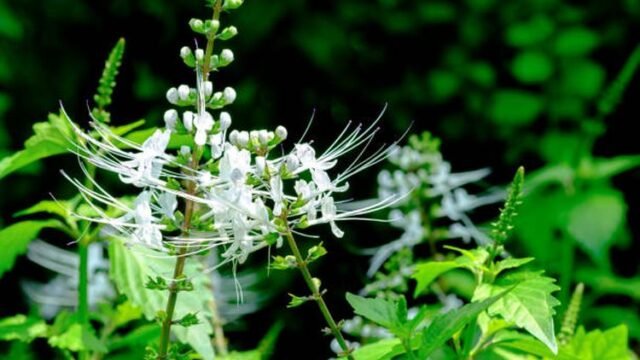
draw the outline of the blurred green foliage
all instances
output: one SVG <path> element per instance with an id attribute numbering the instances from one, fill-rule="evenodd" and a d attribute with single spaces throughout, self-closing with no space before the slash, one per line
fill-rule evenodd
<path id="1" fill-rule="evenodd" d="M 632 75 L 640 60 L 640 52 L 634 51 L 640 27 L 640 0 L 600 1 L 521 0 L 517 1 L 479 0 L 346 0 L 328 3 L 308 0 L 248 1 L 241 12 L 231 15 L 240 32 L 235 52 L 238 64 L 218 81 L 236 83 L 239 97 L 233 112 L 240 127 L 283 124 L 301 134 L 313 109 L 317 107 L 323 135 L 352 116 L 374 116 L 386 101 L 390 105 L 385 122 L 399 134 L 413 123 L 412 132 L 428 129 L 442 137 L 447 155 L 470 167 L 492 166 L 505 183 L 513 163 L 524 164 L 533 172 L 524 189 L 528 192 L 515 227 L 521 254 L 535 256 L 551 274 L 560 275 L 564 304 L 571 284 L 578 280 L 587 284 L 585 318 L 606 326 L 627 322 L 630 337 L 640 341 L 638 313 L 640 275 L 637 260 L 640 226 L 627 220 L 638 213 L 637 169 L 640 151 L 632 133 L 627 128 L 635 108 L 633 95 L 639 88 Z M 108 2 L 7 0 L 0 2 L 0 159 L 15 152 L 31 134 L 32 124 L 46 120 L 46 114 L 56 109 L 60 99 L 77 118 L 86 113 L 86 101 L 93 92 L 105 53 L 120 36 L 126 37 L 128 49 L 112 108 L 114 126 L 138 117 L 159 125 L 167 86 L 183 80 L 177 50 L 187 36 L 186 19 L 202 13 L 202 1 L 113 0 Z M 3 180 L 0 224 L 7 222 L 12 213 L 42 198 L 48 192 L 68 192 L 56 176 L 59 163 L 43 167 L 31 166 L 23 170 L 28 175 Z M 374 185 L 363 181 L 364 189 Z"/>

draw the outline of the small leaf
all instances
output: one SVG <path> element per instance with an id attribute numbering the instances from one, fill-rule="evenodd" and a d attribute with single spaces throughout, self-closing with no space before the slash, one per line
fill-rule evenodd
<path id="1" fill-rule="evenodd" d="M 57 215 L 65 219 L 69 216 L 72 206 L 71 201 L 62 201 L 44 200 L 26 209 L 20 211 L 14 214 L 15 217 L 25 216 L 40 213 L 45 213 Z"/>
<path id="2" fill-rule="evenodd" d="M 287 308 L 293 308 L 298 307 L 311 300 L 309 297 L 301 297 L 290 293 L 288 294 L 291 298 L 291 299 L 287 306 Z"/>
<path id="3" fill-rule="evenodd" d="M 469 323 L 475 319 L 479 314 L 505 295 L 509 291 L 503 291 L 502 293 L 492 297 L 487 298 L 481 301 L 468 304 L 458 309 L 454 309 L 444 314 L 439 315 L 435 317 L 430 325 L 423 331 L 422 342 L 419 352 L 421 358 L 427 359 L 432 353 L 447 342 L 456 333 L 461 330 Z"/>
<path id="4" fill-rule="evenodd" d="M 1 230 L 0 231 L 0 257 L 0 277 L 7 271 L 13 267 L 16 257 L 26 252 L 30 242 L 35 239 L 42 230 L 46 228 L 59 229 L 64 229 L 65 227 L 60 221 L 51 219 L 52 220 L 35 220 L 25 221 L 13 224 Z"/>
<path id="5" fill-rule="evenodd" d="M 534 260 L 534 258 L 530 257 L 528 258 L 508 258 L 504 260 L 498 262 L 495 267 L 494 274 L 496 276 L 505 270 L 510 269 L 517 268 L 530 262 Z"/>
<path id="6" fill-rule="evenodd" d="M 188 327 L 199 324 L 200 322 L 197 316 L 197 314 L 193 313 L 188 313 L 178 320 L 174 320 L 174 323 L 181 326 L 186 327 Z"/>

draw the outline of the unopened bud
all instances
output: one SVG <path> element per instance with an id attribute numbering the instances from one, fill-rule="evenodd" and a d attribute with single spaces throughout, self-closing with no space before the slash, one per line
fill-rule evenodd
<path id="1" fill-rule="evenodd" d="M 178 114 L 176 110 L 174 109 L 170 109 L 164 112 L 164 119 L 166 128 L 173 130 L 175 129 L 176 123 L 178 118 Z"/>
<path id="2" fill-rule="evenodd" d="M 255 159 L 256 171 L 256 175 L 260 177 L 264 174 L 265 169 L 266 165 L 266 161 L 264 157 L 262 156 L 257 156 Z"/>
<path id="3" fill-rule="evenodd" d="M 195 52 L 195 57 L 198 62 L 202 62 L 204 59 L 204 50 L 202 49 L 196 49 Z"/>
<path id="4" fill-rule="evenodd" d="M 288 134 L 287 129 L 283 126 L 279 126 L 275 129 L 275 133 L 277 137 L 281 140 L 285 140 L 286 139 Z"/>
<path id="5" fill-rule="evenodd" d="M 186 85 L 183 84 L 178 87 L 178 91 L 179 99 L 184 101 L 187 100 L 188 101 L 190 88 Z"/>
<path id="6" fill-rule="evenodd" d="M 221 112 L 220 115 L 219 119 L 220 129 L 223 131 L 227 129 L 228 129 L 232 122 L 230 114 L 227 112 Z"/>
<path id="7" fill-rule="evenodd" d="M 236 27 L 234 26 L 230 26 L 226 28 L 217 36 L 222 40 L 228 40 L 232 38 L 237 35 L 238 31 Z"/>
<path id="8" fill-rule="evenodd" d="M 291 154 L 286 157 L 285 164 L 288 171 L 292 172 L 299 168 L 301 164 L 299 158 L 296 156 Z"/>
<path id="9" fill-rule="evenodd" d="M 234 102 L 236 98 L 236 92 L 233 88 L 229 87 L 226 87 L 223 91 L 223 97 L 226 104 L 230 104 Z"/>
<path id="10" fill-rule="evenodd" d="M 189 21 L 189 25 L 193 31 L 199 33 L 203 33 L 204 31 L 204 24 L 202 20 L 193 18 Z"/>
<path id="11" fill-rule="evenodd" d="M 178 90 L 174 87 L 172 87 L 167 91 L 166 96 L 167 99 L 170 103 L 175 104 L 178 102 L 179 98 Z"/>
<path id="12" fill-rule="evenodd" d="M 189 47 L 185 46 L 183 46 L 180 50 L 180 55 L 183 59 L 188 57 L 192 55 L 192 51 Z"/>
<path id="13" fill-rule="evenodd" d="M 262 145 L 264 146 L 268 144 L 269 140 L 269 132 L 266 130 L 260 130 L 258 133 L 258 138 L 260 145 Z"/>
<path id="14" fill-rule="evenodd" d="M 225 0 L 223 7 L 224 9 L 229 10 L 236 9 L 240 7 L 243 3 L 243 0 Z"/>
<path id="15" fill-rule="evenodd" d="M 235 145 L 237 145 L 238 137 L 239 133 L 238 130 L 234 130 L 236 129 L 232 130 L 230 134 L 229 135 L 229 142 L 230 142 Z"/>
<path id="16" fill-rule="evenodd" d="M 183 126 L 184 124 L 186 130 L 190 132 L 192 131 L 193 127 L 194 113 L 190 111 L 185 111 L 183 114 Z"/>
<path id="17" fill-rule="evenodd" d="M 245 131 L 242 131 L 238 133 L 237 144 L 239 147 L 247 147 L 247 146 L 249 142 L 249 133 Z"/>
<path id="18" fill-rule="evenodd" d="M 229 64 L 234 61 L 234 56 L 233 52 L 229 49 L 224 49 L 220 54 L 219 61 L 221 66 L 225 66 Z"/>
<path id="19" fill-rule="evenodd" d="M 204 84 L 204 89 L 203 89 L 205 97 L 209 97 L 212 95 L 213 91 L 213 85 L 211 81 L 205 81 Z"/>
<path id="20" fill-rule="evenodd" d="M 313 279 L 312 277 L 312 280 L 317 290 L 320 290 L 321 286 L 321 280 L 318 278 L 314 277 Z"/>
<path id="21" fill-rule="evenodd" d="M 180 154 L 184 156 L 186 156 L 190 155 L 191 151 L 190 147 L 186 145 L 182 145 L 180 148 Z"/>

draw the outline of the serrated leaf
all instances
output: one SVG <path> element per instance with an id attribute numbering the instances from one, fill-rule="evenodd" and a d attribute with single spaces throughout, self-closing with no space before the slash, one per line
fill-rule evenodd
<path id="1" fill-rule="evenodd" d="M 52 220 L 35 220 L 25 221 L 13 224 L 1 230 L 0 231 L 0 257 L 0 278 L 7 271 L 13 267 L 16 257 L 26 252 L 30 242 L 35 239 L 42 230 L 46 228 L 59 229 L 63 229 L 64 225 L 60 221 L 51 219 Z"/>
<path id="2" fill-rule="evenodd" d="M 45 336 L 47 332 L 47 326 L 43 319 L 30 317 L 20 314 L 11 317 L 0 319 L 0 340 L 10 341 L 17 340 L 25 342 L 30 342 L 36 338 Z"/>
<path id="3" fill-rule="evenodd" d="M 24 150 L 19 151 L 12 155 L 1 160 L 0 163 L 0 179 L 36 161 L 44 158 L 61 154 L 68 152 L 69 144 L 67 140 L 72 133 L 65 114 L 62 113 L 58 115 L 54 114 L 49 114 L 49 121 L 37 123 L 33 125 L 34 134 L 26 141 Z"/>
<path id="4" fill-rule="evenodd" d="M 473 301 L 479 301 L 502 293 L 507 290 L 511 290 L 487 309 L 491 316 L 501 315 L 505 320 L 513 323 L 518 327 L 523 328 L 546 345 L 552 352 L 557 353 L 557 346 L 554 327 L 553 316 L 555 312 L 553 308 L 561 303 L 551 295 L 560 288 L 554 284 L 555 280 L 539 273 L 521 271 L 508 274 L 499 278 L 492 284 L 480 284 L 474 294 Z"/>
<path id="5" fill-rule="evenodd" d="M 566 356 L 574 356 L 582 360 L 618 360 L 631 359 L 628 348 L 628 332 L 626 326 L 621 325 L 605 331 L 594 330 L 587 333 L 583 327 L 580 327 L 569 344 L 561 349 L 559 357 Z"/>
<path id="6" fill-rule="evenodd" d="M 119 291 L 126 295 L 131 302 L 141 307 L 145 316 L 149 320 L 154 320 L 158 311 L 164 310 L 168 296 L 168 292 L 149 290 L 144 287 L 148 277 L 171 277 L 175 263 L 175 259 L 166 257 L 158 258 L 158 254 L 149 249 L 138 247 L 128 249 L 120 239 L 113 239 L 109 245 L 110 268 L 110 276 Z M 195 261 L 188 261 L 184 272 L 191 277 L 195 287 L 194 291 L 179 293 L 174 320 L 190 312 L 198 312 L 205 319 L 199 324 L 185 328 L 178 326 L 172 326 L 172 331 L 181 342 L 188 343 L 205 359 L 213 359 L 214 353 L 209 336 L 212 332 L 210 321 L 210 311 L 207 303 L 211 295 L 207 289 L 208 277 L 203 275 Z"/>
<path id="7" fill-rule="evenodd" d="M 460 308 L 451 310 L 445 314 L 441 314 L 435 317 L 430 325 L 423 332 L 422 339 L 422 343 L 419 351 L 421 358 L 427 359 L 431 354 L 447 342 L 456 333 L 461 330 L 469 323 L 475 319 L 481 312 L 485 310 L 501 298 L 507 294 L 508 290 L 494 296 L 489 297 L 477 302 L 467 304 Z"/>

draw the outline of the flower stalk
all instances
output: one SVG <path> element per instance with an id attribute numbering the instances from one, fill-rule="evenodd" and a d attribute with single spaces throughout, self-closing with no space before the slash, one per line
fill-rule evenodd
<path id="1" fill-rule="evenodd" d="M 352 351 L 347 344 L 340 330 L 323 298 L 323 295 L 314 281 L 308 267 L 307 261 L 302 256 L 290 229 L 288 229 L 284 235 L 285 235 L 288 244 L 296 260 L 297 266 L 303 277 L 307 286 L 312 293 L 312 297 L 317 304 L 329 328 L 343 351 L 342 355 L 346 355 L 349 360 L 356 360 L 351 353 Z"/>

